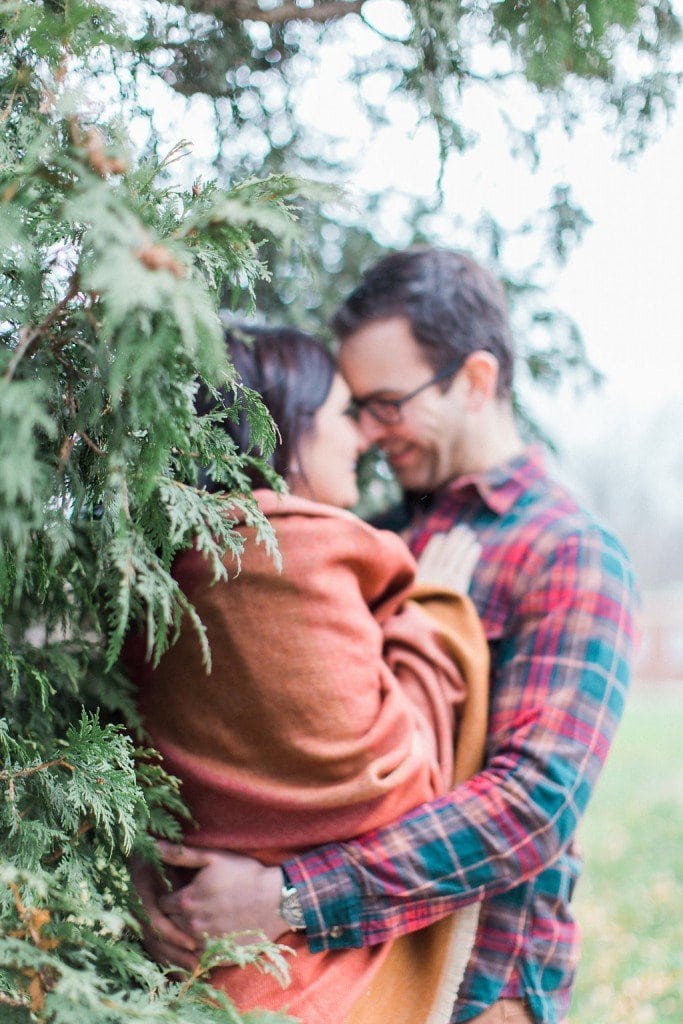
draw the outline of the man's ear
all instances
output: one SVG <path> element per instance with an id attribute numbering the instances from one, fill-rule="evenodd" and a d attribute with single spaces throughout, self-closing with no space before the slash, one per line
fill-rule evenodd
<path id="1" fill-rule="evenodd" d="M 462 367 L 459 375 L 463 381 L 468 409 L 473 412 L 477 412 L 496 397 L 499 370 L 499 364 L 497 358 L 490 352 L 483 350 L 477 350 L 468 356 Z"/>

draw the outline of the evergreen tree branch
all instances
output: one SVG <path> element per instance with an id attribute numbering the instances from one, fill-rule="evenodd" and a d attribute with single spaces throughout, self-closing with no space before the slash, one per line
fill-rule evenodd
<path id="1" fill-rule="evenodd" d="M 39 948 L 46 949 L 53 948 L 56 943 L 55 939 L 46 939 L 42 934 L 42 930 L 50 920 L 50 914 L 48 910 L 25 906 L 22 901 L 19 886 L 14 882 L 8 882 L 17 914 L 25 927 L 25 935 L 29 936 L 35 945 Z"/>
<path id="2" fill-rule="evenodd" d="M 3 124 L 10 117 L 19 88 L 19 82 L 14 87 L 7 104 L 0 117 L 0 124 Z"/>
<path id="3" fill-rule="evenodd" d="M 233 0 L 229 3 L 224 0 L 199 0 L 194 5 L 196 9 L 213 14 L 225 21 L 233 20 L 242 21 L 250 20 L 257 21 L 273 26 L 280 25 L 290 21 L 305 21 L 321 23 L 342 18 L 351 13 L 360 13 L 365 0 L 330 0 L 305 8 L 291 2 L 266 10 L 250 0 Z"/>
<path id="4" fill-rule="evenodd" d="M 21 330 L 19 335 L 20 341 L 8 365 L 4 375 L 6 382 L 12 380 L 20 363 L 24 357 L 33 353 L 37 347 L 41 337 L 65 309 L 68 304 L 78 293 L 78 272 L 72 276 L 67 292 L 41 323 L 33 327 L 26 327 Z"/>
<path id="5" fill-rule="evenodd" d="M 86 432 L 81 430 L 77 434 L 95 454 L 99 456 L 105 456 L 106 452 L 93 441 Z"/>
<path id="6" fill-rule="evenodd" d="M 21 999 L 15 999 L 0 991 L 0 1004 L 9 1006 L 13 1008 L 22 1009 L 26 1009 L 30 1006 L 28 997 Z"/>
<path id="7" fill-rule="evenodd" d="M 15 772 L 6 771 L 0 772 L 0 782 L 7 782 L 7 799 L 9 804 L 13 806 L 16 801 L 15 782 L 21 779 L 27 778 L 42 772 L 47 771 L 54 767 L 60 767 L 65 768 L 71 771 L 75 771 L 74 766 L 62 758 L 60 758 L 19 770 Z"/>
<path id="8" fill-rule="evenodd" d="M 29 777 L 37 773 L 48 770 L 54 767 L 62 767 L 73 772 L 76 768 L 63 758 L 57 758 L 50 761 L 44 762 L 27 768 L 21 769 L 15 772 L 5 771 L 0 772 L 0 781 L 11 783 L 19 779 Z"/>

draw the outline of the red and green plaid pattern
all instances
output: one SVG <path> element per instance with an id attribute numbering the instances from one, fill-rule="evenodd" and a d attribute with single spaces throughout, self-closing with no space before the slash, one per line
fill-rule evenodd
<path id="1" fill-rule="evenodd" d="M 532 449 L 507 465 L 479 477 L 460 478 L 428 503 L 413 502 L 411 547 L 417 556 L 431 535 L 464 523 L 474 531 L 483 549 L 469 590 L 484 622 L 492 650 L 491 720 L 485 770 L 447 796 L 416 809 L 395 824 L 346 843 L 323 847 L 287 862 L 286 873 L 300 894 L 312 951 L 377 943 L 423 926 L 470 902 L 483 901 L 477 940 L 452 1020 L 466 1022 L 500 997 L 526 997 L 537 1020 L 554 1024 L 565 1017 L 577 958 L 578 932 L 568 907 L 581 864 L 573 838 L 606 755 L 623 708 L 633 646 L 634 582 L 628 560 L 619 544 L 559 486 L 547 478 L 539 451 Z"/>

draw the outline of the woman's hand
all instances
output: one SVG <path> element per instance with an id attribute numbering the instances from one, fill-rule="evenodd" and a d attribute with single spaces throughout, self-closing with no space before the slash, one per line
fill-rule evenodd
<path id="1" fill-rule="evenodd" d="M 165 915 L 160 908 L 159 901 L 165 890 L 158 874 L 152 866 L 136 859 L 131 865 L 131 877 L 149 920 L 141 923 L 143 945 L 151 957 L 159 963 L 167 963 L 190 970 L 194 968 L 198 959 L 197 951 L 198 945 L 195 937 L 189 934 L 173 920 Z"/>
<path id="2" fill-rule="evenodd" d="M 159 841 L 158 845 L 163 862 L 178 868 L 195 869 L 197 873 L 191 882 L 173 892 L 161 895 L 158 900 L 158 908 L 181 934 L 192 937 L 200 947 L 205 936 L 218 937 L 235 932 L 259 930 L 274 942 L 287 931 L 287 926 L 279 913 L 283 876 L 279 867 L 266 867 L 254 859 L 229 852 L 201 849 Z"/>
<path id="3" fill-rule="evenodd" d="M 430 538 L 419 558 L 417 576 L 419 582 L 441 586 L 463 593 L 467 593 L 471 580 L 472 574 L 482 551 L 482 547 L 473 531 L 465 526 L 458 526 L 446 533 L 437 533 Z"/>

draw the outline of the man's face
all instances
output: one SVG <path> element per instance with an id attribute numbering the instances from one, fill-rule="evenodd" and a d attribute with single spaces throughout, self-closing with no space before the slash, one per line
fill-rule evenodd
<path id="1" fill-rule="evenodd" d="M 387 425 L 377 422 L 366 408 L 361 411 L 360 426 L 367 440 L 383 450 L 401 485 L 406 489 L 431 491 L 461 472 L 460 457 L 465 412 L 462 376 L 460 372 L 443 384 L 433 384 L 401 406 L 401 423 Z M 435 370 L 425 358 L 422 348 L 413 336 L 408 319 L 402 317 L 394 317 L 369 323 L 348 337 L 341 346 L 339 365 L 354 397 L 359 401 L 368 398 L 401 398 L 435 376 Z"/>

